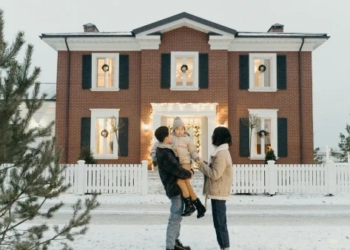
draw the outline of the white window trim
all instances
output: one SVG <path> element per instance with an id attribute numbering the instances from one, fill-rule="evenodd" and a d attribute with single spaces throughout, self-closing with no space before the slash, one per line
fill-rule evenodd
<path id="1" fill-rule="evenodd" d="M 92 84 L 91 91 L 119 91 L 119 53 L 92 53 Z M 101 87 L 97 87 L 97 59 L 100 58 L 108 58 L 114 58 L 115 65 L 114 66 L 114 76 L 113 74 L 114 80 L 114 84 L 115 86 L 111 88 Z"/>
<path id="2" fill-rule="evenodd" d="M 198 91 L 199 89 L 199 53 L 197 52 L 188 52 L 182 51 L 184 52 L 171 52 L 171 86 L 170 90 L 177 91 Z M 176 59 L 179 58 L 183 58 L 185 57 L 189 57 L 193 58 L 193 64 L 194 62 L 193 69 L 193 86 L 188 87 L 184 86 L 176 86 Z"/>
<path id="3" fill-rule="evenodd" d="M 276 53 L 250 53 L 249 56 L 249 87 L 248 91 L 253 92 L 276 92 L 277 90 L 277 57 Z M 262 87 L 258 88 L 254 86 L 254 59 L 270 59 L 271 61 L 271 66 L 270 64 L 271 70 L 270 75 L 271 87 Z"/>
<path id="4" fill-rule="evenodd" d="M 91 137 L 90 139 L 91 151 L 93 154 L 95 159 L 118 159 L 118 148 L 119 146 L 116 139 L 116 136 L 113 136 L 113 154 L 97 154 L 96 149 L 96 119 L 101 118 L 116 117 L 117 122 L 119 119 L 119 113 L 120 109 L 90 109 L 91 111 Z"/>
<path id="5" fill-rule="evenodd" d="M 278 117 L 277 115 L 278 109 L 248 109 L 250 115 L 253 114 L 265 119 L 271 119 L 271 132 L 272 136 L 271 141 L 271 146 L 275 153 L 276 157 L 278 157 L 278 139 L 277 141 L 278 136 L 278 132 L 277 127 Z M 256 141 L 256 136 L 252 136 L 259 132 L 254 128 L 251 135 L 253 139 L 248 139 L 251 140 L 250 151 L 251 152 L 250 159 L 253 160 L 263 160 L 265 159 L 265 155 L 258 155 L 254 154 L 254 148 Z"/>

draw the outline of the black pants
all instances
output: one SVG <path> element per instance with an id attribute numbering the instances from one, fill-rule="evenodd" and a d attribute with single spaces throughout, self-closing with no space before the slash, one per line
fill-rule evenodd
<path id="1" fill-rule="evenodd" d="M 211 202 L 212 208 L 212 212 L 213 220 L 217 238 L 218 243 L 221 248 L 229 248 L 230 246 L 229 239 L 229 235 L 227 227 L 226 208 L 226 200 L 218 200 L 212 199 Z"/>

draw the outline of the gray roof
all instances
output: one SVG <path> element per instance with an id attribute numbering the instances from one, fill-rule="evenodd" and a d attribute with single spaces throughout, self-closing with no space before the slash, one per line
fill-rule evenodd
<path id="1" fill-rule="evenodd" d="M 133 30 L 133 33 L 136 34 L 155 28 L 175 21 L 185 18 L 208 26 L 228 33 L 234 34 L 238 31 L 207 20 L 190 14 L 186 12 L 182 12 L 182 13 L 169 17 L 141 27 L 137 28 Z"/>
<path id="2" fill-rule="evenodd" d="M 63 33 L 48 33 L 42 34 L 41 38 L 61 38 L 70 37 L 74 38 L 99 37 L 134 37 L 138 34 L 161 26 L 184 18 L 188 19 L 193 21 L 213 28 L 219 30 L 235 35 L 236 37 L 257 38 L 320 38 L 318 39 L 329 38 L 328 34 L 308 33 L 303 33 L 265 32 L 239 32 L 233 29 L 227 27 L 207 20 L 193 15 L 185 12 L 169 17 L 135 29 L 133 31 L 123 32 L 85 32 Z M 284 26 L 281 24 L 277 23 L 272 26 Z M 215 34 L 209 33 L 213 35 Z"/>

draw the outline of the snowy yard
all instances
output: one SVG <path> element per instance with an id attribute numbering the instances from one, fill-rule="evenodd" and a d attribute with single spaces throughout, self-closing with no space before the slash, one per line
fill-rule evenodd
<path id="1" fill-rule="evenodd" d="M 251 250 L 297 250 L 350 249 L 350 194 L 341 194 L 331 197 L 316 195 L 278 195 L 271 197 L 260 195 L 232 195 L 228 203 L 228 221 L 231 243 L 231 249 Z M 150 194 L 145 196 L 139 195 L 101 195 L 97 198 L 102 205 L 94 212 L 88 233 L 84 236 L 79 237 L 70 244 L 75 250 L 100 249 L 110 250 L 139 249 L 165 249 L 165 234 L 169 205 L 169 200 L 162 194 Z M 192 216 L 183 220 L 180 240 L 192 247 L 192 250 L 213 250 L 218 249 L 212 223 L 210 203 L 208 203 L 208 211 L 205 217 L 199 220 Z M 59 199 L 68 204 L 48 223 L 57 224 L 62 224 L 70 218 L 71 210 L 69 206 L 78 198 L 83 198 L 88 196 L 64 195 Z M 53 200 L 49 203 L 58 202 Z"/>

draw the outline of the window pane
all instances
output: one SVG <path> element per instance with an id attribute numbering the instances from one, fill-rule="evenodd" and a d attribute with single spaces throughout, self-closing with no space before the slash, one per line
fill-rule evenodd
<path id="1" fill-rule="evenodd" d="M 263 62 L 259 59 L 254 59 L 254 87 L 260 87 L 261 85 L 261 74 L 263 74 L 259 71 L 259 67 L 262 63 Z"/>
<path id="2" fill-rule="evenodd" d="M 193 86 L 193 76 L 194 62 L 193 58 L 187 58 L 186 61 L 186 63 L 188 67 L 188 69 L 186 73 L 186 85 L 189 86 Z"/>
<path id="3" fill-rule="evenodd" d="M 108 120 L 107 118 L 107 130 L 109 133 L 106 139 L 107 145 L 106 144 L 107 152 L 105 153 L 109 154 L 113 154 L 113 138 L 115 135 L 113 129 L 115 119 L 113 119 L 109 118 Z"/>
<path id="4" fill-rule="evenodd" d="M 261 145 L 262 141 L 260 136 L 257 134 L 255 135 L 257 139 L 256 142 L 257 140 L 256 149 L 256 154 L 259 155 L 262 153 L 261 150 Z"/>
<path id="5" fill-rule="evenodd" d="M 266 67 L 266 71 L 262 74 L 264 74 L 264 87 L 271 87 L 270 80 L 270 75 L 271 71 L 270 64 L 270 59 L 266 59 L 264 60 L 264 64 Z"/>
<path id="6" fill-rule="evenodd" d="M 105 60 L 104 58 L 98 58 L 97 61 L 97 87 L 103 87 L 105 86 L 104 81 L 104 71 L 102 69 L 103 64 L 104 66 Z"/>
<path id="7" fill-rule="evenodd" d="M 114 73 L 114 59 L 112 58 L 106 58 L 106 63 L 109 67 L 109 71 L 106 72 L 107 77 L 107 81 L 106 82 L 107 86 L 105 87 L 109 88 L 113 87 L 114 83 L 113 75 Z"/>
<path id="8" fill-rule="evenodd" d="M 264 122 L 264 130 L 268 132 L 269 133 L 266 137 L 265 135 L 265 152 L 267 152 L 269 147 L 271 147 L 271 135 L 272 137 L 271 132 L 272 131 L 271 124 L 271 119 L 265 119 Z"/>
<path id="9" fill-rule="evenodd" d="M 104 120 L 106 119 L 100 118 L 98 120 L 97 118 L 96 135 L 96 153 L 99 154 L 103 154 L 103 150 L 104 138 L 102 135 L 101 137 L 101 133 L 104 128 Z"/>
<path id="10" fill-rule="evenodd" d="M 181 71 L 181 67 L 183 64 L 183 59 L 181 58 L 177 58 L 176 61 L 176 85 L 178 86 L 182 86 L 183 84 L 183 72 Z"/>

